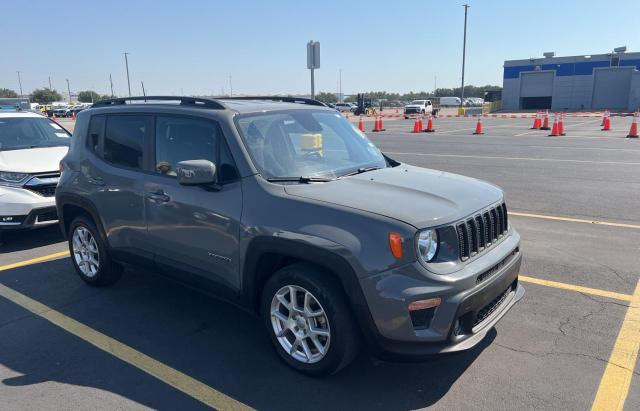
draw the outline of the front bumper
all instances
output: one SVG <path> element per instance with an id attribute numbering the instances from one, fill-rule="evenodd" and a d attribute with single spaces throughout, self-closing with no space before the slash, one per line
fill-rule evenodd
<path id="1" fill-rule="evenodd" d="M 29 190 L 19 187 L 14 187 L 0 186 L 0 230 L 7 230 L 26 229 L 49 225 L 57 223 L 57 215 L 55 205 L 55 197 L 49 197 L 43 196 Z"/>
<path id="2" fill-rule="evenodd" d="M 517 281 L 522 258 L 519 248 L 519 235 L 513 229 L 510 234 L 485 255 L 468 264 L 463 270 L 450 275 L 425 275 L 426 270 L 417 262 L 387 272 L 362 279 L 361 284 L 368 307 L 355 307 L 367 340 L 371 343 L 374 353 L 383 358 L 416 357 L 468 349 L 479 343 L 494 326 L 524 295 L 524 289 Z M 441 297 L 442 303 L 430 313 L 425 326 L 416 326 L 409 313 L 408 306 L 412 301 Z"/>

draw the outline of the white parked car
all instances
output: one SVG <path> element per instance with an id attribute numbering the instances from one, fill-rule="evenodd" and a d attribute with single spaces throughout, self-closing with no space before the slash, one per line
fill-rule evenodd
<path id="1" fill-rule="evenodd" d="M 341 112 L 352 112 L 356 107 L 356 105 L 352 103 L 336 103 L 335 105 L 335 109 Z"/>
<path id="2" fill-rule="evenodd" d="M 415 100 L 404 106 L 404 118 L 407 119 L 411 117 L 422 116 L 428 115 L 433 113 L 434 115 L 438 113 L 436 111 L 434 114 L 434 109 L 431 100 Z"/>
<path id="3" fill-rule="evenodd" d="M 32 228 L 54 224 L 58 222 L 55 204 L 55 191 L 60 174 L 59 163 L 67 152 L 72 135 L 59 125 L 40 114 L 20 111 L 0 111 L 0 237 L 7 237 L 7 232 L 11 230 Z"/>

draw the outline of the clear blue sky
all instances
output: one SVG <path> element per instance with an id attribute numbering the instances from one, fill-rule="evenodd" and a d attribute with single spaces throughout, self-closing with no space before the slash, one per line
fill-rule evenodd
<path id="1" fill-rule="evenodd" d="M 335 91 L 339 68 L 343 70 L 343 92 L 348 93 L 373 90 L 404 92 L 434 89 L 434 75 L 439 87 L 459 86 L 462 54 L 463 1 L 332 1 L 240 1 L 135 1 L 24 0 L 3 2 L 1 16 L 3 37 L 0 64 L 0 86 L 18 90 L 16 70 L 20 70 L 25 93 L 46 85 L 50 75 L 55 89 L 66 91 L 65 77 L 70 79 L 72 92 L 91 88 L 103 94 L 109 91 L 109 73 L 113 76 L 116 94 L 125 95 L 126 79 L 122 52 L 128 50 L 133 94 L 141 94 L 140 81 L 154 94 L 217 94 L 230 91 L 228 76 L 232 76 L 234 94 L 304 93 L 309 91 L 309 73 L 306 67 L 306 43 L 312 39 L 321 42 L 322 66 L 316 73 L 316 91 Z M 555 51 L 557 55 L 595 54 L 608 52 L 617 46 L 626 45 L 630 51 L 640 51 L 639 17 L 640 1 L 489 1 L 469 0 L 466 84 L 502 84 L 502 65 L 504 60 L 541 56 L 544 51 Z"/>

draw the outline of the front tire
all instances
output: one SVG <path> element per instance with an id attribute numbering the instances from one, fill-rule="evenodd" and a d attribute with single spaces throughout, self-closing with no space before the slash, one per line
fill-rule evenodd
<path id="1" fill-rule="evenodd" d="M 93 221 L 85 216 L 79 216 L 74 219 L 71 224 L 68 235 L 68 242 L 71 259 L 80 278 L 88 284 L 94 286 L 104 286 L 112 284 L 119 280 L 122 275 L 123 268 L 109 258 L 107 247 L 99 233 Z"/>
<path id="2" fill-rule="evenodd" d="M 263 291 L 261 313 L 269 334 L 277 352 L 286 363 L 297 371 L 314 376 L 322 376 L 334 374 L 349 364 L 358 354 L 360 342 L 358 331 L 344 293 L 331 274 L 315 266 L 297 262 L 278 271 L 268 280 Z"/>

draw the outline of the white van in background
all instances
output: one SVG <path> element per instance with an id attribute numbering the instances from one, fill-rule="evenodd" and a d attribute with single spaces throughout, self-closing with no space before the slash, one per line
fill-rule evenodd
<path id="1" fill-rule="evenodd" d="M 460 106 L 461 104 L 461 99 L 458 97 L 440 97 L 440 106 L 443 107 L 447 107 Z"/>

